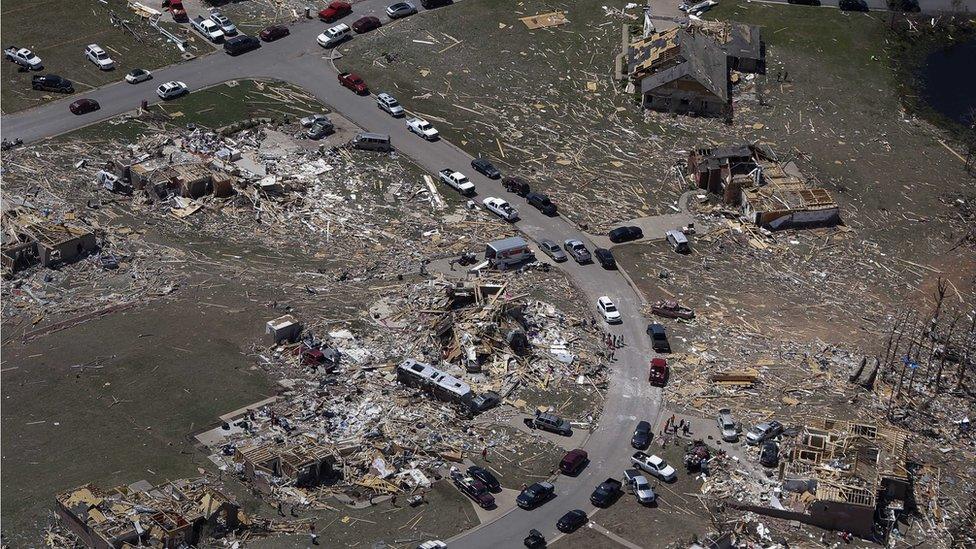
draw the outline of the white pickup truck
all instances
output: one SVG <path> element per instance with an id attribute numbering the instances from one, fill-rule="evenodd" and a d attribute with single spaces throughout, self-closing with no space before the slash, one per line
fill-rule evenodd
<path id="1" fill-rule="evenodd" d="M 470 182 L 466 176 L 460 172 L 447 168 L 446 168 L 439 171 L 439 179 L 449 186 L 455 189 L 464 196 L 469 196 L 474 194 L 475 188 L 474 184 Z"/>
<path id="2" fill-rule="evenodd" d="M 15 46 L 11 46 L 4 50 L 4 54 L 5 58 L 31 70 L 39 70 L 43 68 L 42 60 L 30 50 L 26 48 L 19 48 Z"/>
<path id="3" fill-rule="evenodd" d="M 631 461 L 636 467 L 664 481 L 669 482 L 676 479 L 676 470 L 663 459 L 655 455 L 649 455 L 640 451 L 633 454 Z"/>
<path id="4" fill-rule="evenodd" d="M 405 121 L 409 131 L 418 135 L 428 141 L 436 141 L 439 137 L 439 133 L 430 123 L 423 119 L 417 118 L 410 118 Z"/>
<path id="5" fill-rule="evenodd" d="M 504 220 L 510 222 L 516 222 L 519 218 L 519 213 L 517 209 L 511 206 L 508 202 L 503 199 L 495 197 L 487 197 L 482 202 L 485 207 L 490 211 L 494 213 Z"/>
<path id="6" fill-rule="evenodd" d="M 201 16 L 197 16 L 191 20 L 191 26 L 198 32 L 210 41 L 215 43 L 221 41 L 224 37 L 224 33 L 218 24 L 212 20 Z"/>

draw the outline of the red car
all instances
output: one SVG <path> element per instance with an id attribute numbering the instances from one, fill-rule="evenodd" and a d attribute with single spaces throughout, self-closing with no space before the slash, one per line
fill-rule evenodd
<path id="1" fill-rule="evenodd" d="M 92 99 L 82 98 L 70 104 L 69 107 L 70 112 L 76 115 L 83 115 L 100 109 L 100 106 L 98 102 Z"/>
<path id="2" fill-rule="evenodd" d="M 568 475 L 574 475 L 580 472 L 584 466 L 588 463 L 588 456 L 587 452 L 581 449 L 575 449 L 568 452 L 560 461 L 559 468 L 562 473 Z"/>
<path id="3" fill-rule="evenodd" d="M 358 35 L 378 28 L 382 25 L 380 20 L 376 17 L 372 16 L 366 16 L 359 19 L 352 24 L 352 28 Z"/>
<path id="4" fill-rule="evenodd" d="M 345 72 L 338 75 L 338 79 L 341 85 L 351 90 L 360 95 L 368 95 L 369 91 L 367 86 L 363 79 L 358 74 Z"/>
<path id="5" fill-rule="evenodd" d="M 174 20 L 179 21 L 183 21 L 187 19 L 187 13 L 182 3 L 182 0 L 170 0 L 169 5 L 169 9 L 172 16 Z"/>
<path id="6" fill-rule="evenodd" d="M 649 381 L 651 385 L 661 387 L 665 385 L 667 381 L 669 370 L 666 360 L 663 358 L 653 358 L 650 363 L 649 376 Z"/>
<path id="7" fill-rule="evenodd" d="M 289 35 L 290 31 L 287 27 L 280 25 L 274 25 L 268 27 L 260 32 L 259 35 L 260 39 L 267 42 L 271 42 Z"/>
<path id="8" fill-rule="evenodd" d="M 332 2 L 324 9 L 319 12 L 319 18 L 326 23 L 332 23 L 345 16 L 352 13 L 352 7 L 349 3 L 337 0 Z"/>

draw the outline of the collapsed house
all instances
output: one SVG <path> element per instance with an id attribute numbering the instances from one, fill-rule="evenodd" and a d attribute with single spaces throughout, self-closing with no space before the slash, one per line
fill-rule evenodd
<path id="1" fill-rule="evenodd" d="M 272 442 L 237 448 L 234 459 L 243 466 L 243 474 L 261 494 L 271 494 L 275 483 L 282 482 L 299 487 L 315 487 L 336 477 L 335 464 L 340 461 L 333 445 L 318 444 L 312 441 L 304 445 L 295 444 L 283 445 Z"/>
<path id="2" fill-rule="evenodd" d="M 779 477 L 785 494 L 771 507 L 734 503 L 735 507 L 774 517 L 794 520 L 827 529 L 848 532 L 868 539 L 893 526 L 898 512 L 905 510 L 905 503 L 911 500 L 911 479 L 907 466 L 907 434 L 897 429 L 878 427 L 874 425 L 825 419 L 814 426 L 807 426 L 780 452 L 785 457 L 780 464 Z M 880 518 L 880 530 L 876 525 L 876 516 Z"/>
<path id="3" fill-rule="evenodd" d="M 732 119 L 732 71 L 765 74 L 765 46 L 759 27 L 737 23 L 716 24 L 702 23 L 695 26 L 669 29 L 627 44 L 618 65 L 626 64 L 626 78 L 640 94 L 643 106 L 648 109 L 679 114 L 691 114 Z"/>
<path id="4" fill-rule="evenodd" d="M 192 546 L 211 537 L 222 536 L 250 523 L 237 504 L 211 486 L 205 477 L 193 479 L 182 479 L 154 486 L 144 480 L 106 490 L 88 484 L 57 496 L 57 514 L 66 526 L 87 546 L 97 549 L 113 549 L 144 545 L 170 548 Z"/>
<path id="5" fill-rule="evenodd" d="M 48 267 L 74 262 L 97 249 L 98 245 L 94 230 L 79 224 L 56 221 L 42 217 L 22 208 L 4 210 L 4 229 L 2 251 L 2 260 L 4 271 L 11 273 L 37 265 Z"/>
<path id="6" fill-rule="evenodd" d="M 793 162 L 781 164 L 769 148 L 755 144 L 743 144 L 731 146 L 695 149 L 688 155 L 686 172 L 696 187 L 721 196 L 726 205 L 739 208 L 743 216 L 756 225 L 772 230 L 836 225 L 840 220 L 840 210 L 829 191 L 809 183 Z"/>

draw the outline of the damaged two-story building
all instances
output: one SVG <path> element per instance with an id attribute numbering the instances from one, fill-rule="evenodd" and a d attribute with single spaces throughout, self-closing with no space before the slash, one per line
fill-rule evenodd
<path id="1" fill-rule="evenodd" d="M 74 262 L 95 251 L 98 246 L 95 230 L 82 224 L 63 220 L 57 220 L 32 212 L 25 208 L 11 208 L 3 211 L 4 227 L 2 252 L 2 262 L 5 272 L 12 273 L 39 264 L 45 268 Z"/>

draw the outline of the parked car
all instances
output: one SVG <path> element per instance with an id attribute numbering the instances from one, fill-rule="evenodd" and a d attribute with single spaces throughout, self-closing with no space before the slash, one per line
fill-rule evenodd
<path id="1" fill-rule="evenodd" d="M 416 549 L 447 549 L 447 544 L 440 540 L 430 540 L 422 543 L 418 545 Z"/>
<path id="2" fill-rule="evenodd" d="M 608 478 L 597 486 L 591 494 L 590 498 L 590 502 L 597 507 L 607 507 L 616 501 L 616 500 L 622 493 L 622 489 L 623 485 L 621 481 L 613 478 Z"/>
<path id="3" fill-rule="evenodd" d="M 481 507 L 485 509 L 490 509 L 495 506 L 495 502 L 494 498 L 489 492 L 484 483 L 469 476 L 462 474 L 458 471 L 451 471 L 452 480 L 457 488 Z"/>
<path id="4" fill-rule="evenodd" d="M 588 522 L 588 518 L 585 512 L 579 509 L 575 509 L 564 514 L 557 522 L 556 526 L 561 532 L 568 533 L 574 531 L 584 525 Z"/>
<path id="5" fill-rule="evenodd" d="M 788 0 L 788 4 L 810 5 L 811 6 L 821 6 L 821 0 Z"/>
<path id="6" fill-rule="evenodd" d="M 17 64 L 30 70 L 41 70 L 43 66 L 41 58 L 37 56 L 30 50 L 26 48 L 19 48 L 15 46 L 11 46 L 4 50 L 4 54 L 5 58 Z"/>
<path id="7" fill-rule="evenodd" d="M 101 70 L 112 70 L 115 66 L 114 61 L 109 56 L 98 44 L 89 44 L 85 50 L 85 55 L 88 60 L 94 64 Z"/>
<path id="8" fill-rule="evenodd" d="M 376 99 L 378 107 L 392 116 L 396 118 L 404 116 L 405 112 L 403 107 L 399 103 L 393 96 L 384 92 L 379 94 L 378 94 Z"/>
<path id="9" fill-rule="evenodd" d="M 470 182 L 466 176 L 460 172 L 446 168 L 439 171 L 439 179 L 446 184 L 456 190 L 461 194 L 465 196 L 472 196 L 475 192 L 475 188 L 474 184 Z"/>
<path id="10" fill-rule="evenodd" d="M 755 425 L 746 435 L 746 443 L 754 446 L 780 435 L 784 429 L 783 425 L 779 421 L 772 420 Z"/>
<path id="11" fill-rule="evenodd" d="M 585 467 L 588 462 L 588 455 L 586 451 L 581 449 L 573 449 L 566 453 L 560 462 L 559 469 L 563 474 L 570 475 L 576 475 Z"/>
<path id="12" fill-rule="evenodd" d="M 624 479 L 628 487 L 635 496 L 638 502 L 642 504 L 652 504 L 656 499 L 656 495 L 649 483 L 646 477 L 641 474 L 639 470 L 629 469 L 624 472 Z"/>
<path id="13" fill-rule="evenodd" d="M 333 123 L 327 119 L 323 120 L 318 120 L 310 126 L 306 133 L 307 137 L 314 140 L 320 139 L 335 132 L 335 129 Z"/>
<path id="14" fill-rule="evenodd" d="M 625 226 L 613 229 L 609 231 L 608 236 L 611 242 L 616 243 L 621 243 L 635 240 L 643 238 L 643 233 L 639 226 Z"/>
<path id="15" fill-rule="evenodd" d="M 545 548 L 547 544 L 545 537 L 541 532 L 535 529 L 530 529 L 529 534 L 524 538 L 523 543 L 527 549 L 538 549 Z"/>
<path id="16" fill-rule="evenodd" d="M 182 22 L 187 20 L 187 11 L 183 5 L 182 0 L 169 0 L 169 10 L 173 19 L 178 22 Z"/>
<path id="17" fill-rule="evenodd" d="M 500 172 L 489 160 L 482 158 L 477 158 L 471 161 L 471 165 L 476 171 L 491 179 L 498 179 L 502 176 Z"/>
<path id="18" fill-rule="evenodd" d="M 406 17 L 417 13 L 417 8 L 413 3 L 404 1 L 395 3 L 387 7 L 386 12 L 390 19 L 394 19 Z"/>
<path id="19" fill-rule="evenodd" d="M 506 177 L 502 180 L 503 187 L 508 191 L 520 196 L 527 196 L 530 191 L 530 186 L 525 180 L 520 177 L 514 176 Z"/>
<path id="20" fill-rule="evenodd" d="M 69 111 L 76 115 L 83 115 L 100 109 L 100 106 L 98 102 L 92 99 L 87 98 L 83 98 L 75 101 L 69 105 Z"/>
<path id="21" fill-rule="evenodd" d="M 722 440 L 726 442 L 734 442 L 738 441 L 739 435 L 739 428 L 732 417 L 730 409 L 726 408 L 721 408 L 717 414 L 716 419 Z"/>
<path id="22" fill-rule="evenodd" d="M 766 441 L 761 448 L 759 461 L 762 466 L 770 468 L 778 466 L 779 450 L 779 445 L 773 441 Z"/>
<path id="23" fill-rule="evenodd" d="M 317 36 L 316 40 L 319 45 L 325 48 L 331 48 L 352 37 L 351 31 L 348 25 L 342 23 L 327 29 Z"/>
<path id="24" fill-rule="evenodd" d="M 376 29 L 382 26 L 381 20 L 374 16 L 365 16 L 352 23 L 352 29 L 358 34 L 362 34 Z"/>
<path id="25" fill-rule="evenodd" d="M 147 70 L 139 68 L 135 68 L 128 72 L 125 76 L 125 81 L 131 84 L 137 84 L 146 81 L 151 80 L 153 77 L 151 72 Z"/>
<path id="26" fill-rule="evenodd" d="M 410 118 L 406 120 L 406 125 L 409 131 L 423 138 L 428 141 L 434 141 L 439 139 L 439 132 L 430 123 L 423 119 L 419 118 Z"/>
<path id="27" fill-rule="evenodd" d="M 682 254 L 690 253 L 690 243 L 687 237 L 683 232 L 676 230 L 668 230 L 665 234 L 665 239 L 674 252 Z"/>
<path id="28" fill-rule="evenodd" d="M 218 11 L 212 9 L 210 16 L 211 21 L 217 24 L 225 36 L 232 36 L 237 34 L 238 30 L 232 21 Z"/>
<path id="29" fill-rule="evenodd" d="M 484 391 L 486 392 L 479 393 L 472 397 L 467 402 L 469 410 L 473 413 L 480 413 L 497 406 L 501 404 L 501 397 L 495 391 Z"/>
<path id="30" fill-rule="evenodd" d="M 235 56 L 261 47 L 261 42 L 257 38 L 245 35 L 241 35 L 230 38 L 225 41 L 223 46 L 225 51 L 230 55 Z"/>
<path id="31" fill-rule="evenodd" d="M 504 220 L 510 222 L 516 222 L 519 218 L 519 214 L 518 210 L 510 205 L 506 200 L 495 197 L 486 197 L 482 202 L 486 209 L 494 213 Z"/>
<path id="32" fill-rule="evenodd" d="M 616 306 L 608 296 L 602 296 L 598 298 L 597 307 L 598 310 L 603 317 L 608 323 L 613 324 L 621 323 L 622 319 L 619 311 Z"/>
<path id="33" fill-rule="evenodd" d="M 550 199 L 547 195 L 535 192 L 528 192 L 526 195 L 526 199 L 529 204 L 537 209 L 545 215 L 552 217 L 557 214 L 557 207 Z"/>
<path id="34" fill-rule="evenodd" d="M 659 357 L 651 358 L 649 369 L 649 374 L 648 378 L 649 382 L 652 386 L 663 387 L 666 385 L 669 375 L 669 369 L 666 359 Z"/>
<path id="35" fill-rule="evenodd" d="M 32 89 L 37 90 L 58 92 L 61 93 L 74 93 L 73 83 L 68 79 L 52 74 L 46 74 L 44 75 L 36 75 L 32 77 Z"/>
<path id="36" fill-rule="evenodd" d="M 680 305 L 677 301 L 671 300 L 659 300 L 652 305 L 652 314 L 668 318 L 684 319 L 689 320 L 695 317 L 694 311 L 690 308 Z"/>
<path id="37" fill-rule="evenodd" d="M 554 261 L 558 263 L 567 261 L 568 257 L 559 247 L 555 242 L 547 239 L 540 242 L 540 249 Z"/>
<path id="38" fill-rule="evenodd" d="M 670 482 L 676 479 L 676 470 L 663 459 L 655 455 L 649 455 L 640 451 L 633 454 L 631 462 L 640 469 L 657 477 L 666 482 Z"/>
<path id="39" fill-rule="evenodd" d="M 327 115 L 319 113 L 320 114 L 314 114 L 301 118 L 300 122 L 302 126 L 307 128 L 321 121 L 329 122 L 330 121 Z"/>
<path id="40" fill-rule="evenodd" d="M 224 37 L 224 33 L 216 23 L 210 19 L 202 16 L 197 16 L 191 20 L 191 27 L 203 36 L 212 42 L 216 43 L 221 41 Z"/>
<path id="41" fill-rule="evenodd" d="M 352 13 L 352 7 L 349 3 L 337 0 L 332 2 L 324 9 L 319 12 L 319 18 L 326 23 L 331 23 L 351 13 Z"/>
<path id="42" fill-rule="evenodd" d="M 353 91 L 359 95 L 368 95 L 369 91 L 365 81 L 358 75 L 354 73 L 344 72 L 338 74 L 338 79 L 341 85 Z"/>
<path id="43" fill-rule="evenodd" d="M 532 426 L 535 428 L 559 434 L 565 436 L 572 436 L 572 427 L 569 421 L 561 418 L 551 413 L 546 413 L 537 411 L 535 415 L 532 419 Z"/>
<path id="44" fill-rule="evenodd" d="M 526 488 L 517 496 L 516 501 L 517 505 L 521 508 L 529 510 L 537 507 L 555 496 L 553 484 L 546 482 L 539 482 L 531 485 Z"/>
<path id="45" fill-rule="evenodd" d="M 563 248 L 577 263 L 584 264 L 592 262 L 592 258 L 590 253 L 582 242 L 576 239 L 569 239 L 564 241 Z"/>
<path id="46" fill-rule="evenodd" d="M 868 12 L 869 8 L 865 0 L 839 0 L 838 6 L 840 10 L 845 11 L 849 11 Z"/>
<path id="47" fill-rule="evenodd" d="M 649 422 L 645 421 L 640 421 L 636 427 L 631 442 L 632 447 L 639 450 L 646 450 L 651 441 L 651 426 Z"/>
<path id="48" fill-rule="evenodd" d="M 156 91 L 157 95 L 162 99 L 167 100 L 176 98 L 188 93 L 188 89 L 185 83 L 177 81 L 170 81 L 159 86 Z"/>
<path id="49" fill-rule="evenodd" d="M 646 332 L 652 341 L 652 348 L 659 353 L 670 353 L 671 351 L 670 345 L 667 336 L 666 330 L 664 326 L 660 324 L 653 323 L 648 325 Z"/>
<path id="50" fill-rule="evenodd" d="M 287 27 L 282 25 L 273 25 L 266 28 L 259 33 L 259 38 L 264 41 L 269 42 L 275 41 L 289 35 L 291 30 Z"/>
<path id="51" fill-rule="evenodd" d="M 467 475 L 483 483 L 489 490 L 489 491 L 496 492 L 501 490 L 500 484 L 496 477 L 489 471 L 479 466 L 470 466 L 467 470 Z"/>
<path id="52" fill-rule="evenodd" d="M 593 253 L 594 256 L 604 269 L 611 270 L 615 270 L 617 267 L 614 256 L 610 250 L 601 248 L 596 248 Z"/>

